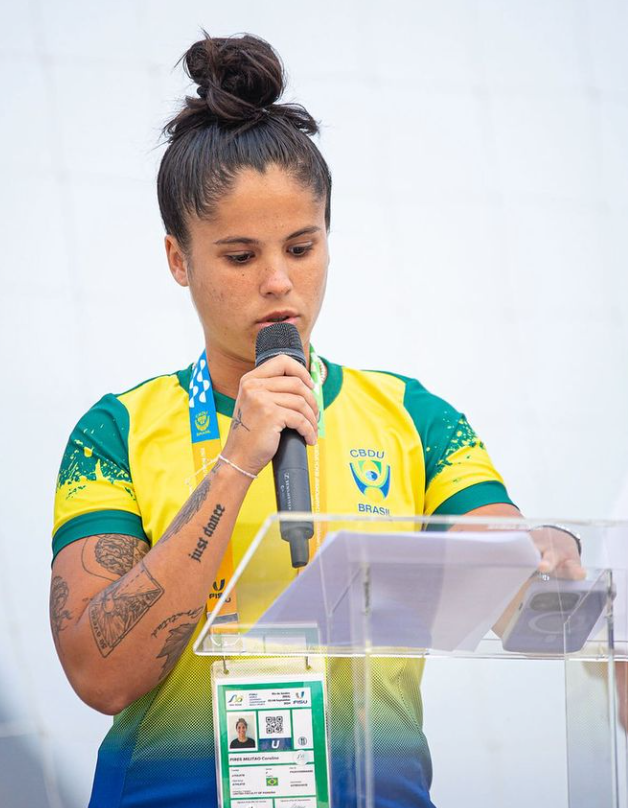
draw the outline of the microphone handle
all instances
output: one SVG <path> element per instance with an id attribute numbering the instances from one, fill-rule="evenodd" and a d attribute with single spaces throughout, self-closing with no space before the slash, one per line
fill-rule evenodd
<path id="1" fill-rule="evenodd" d="M 272 460 L 278 512 L 312 512 L 306 446 L 303 438 L 296 430 L 284 429 L 281 434 L 278 449 Z M 290 543 L 292 566 L 296 568 L 305 566 L 309 559 L 309 539 L 313 536 L 314 528 L 312 521 L 306 520 L 280 522 L 281 537 Z"/>

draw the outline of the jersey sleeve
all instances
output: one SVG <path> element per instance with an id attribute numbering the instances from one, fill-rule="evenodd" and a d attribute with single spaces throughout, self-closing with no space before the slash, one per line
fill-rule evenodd
<path id="1" fill-rule="evenodd" d="M 514 504 L 509 496 L 501 476 L 494 467 L 484 444 L 478 437 L 464 416 L 444 400 L 430 393 L 416 380 L 407 380 L 404 404 L 415 422 L 423 447 L 426 476 L 425 504 L 424 511 L 426 515 L 462 515 L 474 509 L 487 505 L 501 503 Z"/>
<path id="2" fill-rule="evenodd" d="M 131 475 L 128 452 L 129 416 L 125 406 L 113 395 L 106 395 L 81 418 L 71 434 L 63 456 L 57 480 L 54 504 L 53 557 L 64 547 L 81 538 L 100 533 L 117 533 L 129 535 L 149 541 L 144 531 Z"/>

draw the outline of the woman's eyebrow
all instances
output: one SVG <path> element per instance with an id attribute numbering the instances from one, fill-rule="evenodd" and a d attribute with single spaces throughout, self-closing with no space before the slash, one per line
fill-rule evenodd
<path id="1" fill-rule="evenodd" d="M 321 228 L 318 226 L 311 226 L 300 229 L 289 235 L 286 239 L 287 240 L 293 239 L 303 235 L 310 234 L 320 231 Z"/>
<path id="2" fill-rule="evenodd" d="M 240 236 L 235 236 L 218 240 L 213 243 L 216 245 L 220 245 L 240 243 L 245 244 L 258 244 L 259 240 L 248 237 Z"/>
<path id="3" fill-rule="evenodd" d="M 259 240 L 250 237 L 240 236 L 234 236 L 218 240 L 213 243 L 216 245 L 240 244 L 255 245 L 259 244 Z M 301 229 L 287 236 L 285 240 L 287 241 L 300 236 L 317 232 L 321 229 L 319 226 L 310 226 Z"/>

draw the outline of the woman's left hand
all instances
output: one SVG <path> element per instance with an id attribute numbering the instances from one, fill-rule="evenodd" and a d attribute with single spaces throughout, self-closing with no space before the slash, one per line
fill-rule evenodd
<path id="1" fill-rule="evenodd" d="M 560 578 L 576 580 L 583 580 L 586 576 L 586 571 L 582 565 L 578 549 L 578 545 L 574 537 L 565 531 L 554 527 L 544 526 L 530 530 L 531 538 L 541 554 L 541 560 L 538 567 L 538 572 Z"/>

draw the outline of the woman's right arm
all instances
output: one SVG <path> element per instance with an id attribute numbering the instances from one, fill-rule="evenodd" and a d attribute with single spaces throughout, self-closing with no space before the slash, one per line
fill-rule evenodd
<path id="1" fill-rule="evenodd" d="M 150 550 L 145 542 L 130 536 L 108 534 L 93 536 L 73 542 L 59 553 L 53 564 L 50 603 L 51 624 L 58 654 L 69 680 L 79 696 L 92 707 L 104 713 L 115 714 L 158 684 L 171 670 L 193 633 L 218 570 L 249 482 L 245 476 L 219 461 L 187 501 L 162 539 Z M 210 541 L 204 530 L 211 519 L 215 527 Z"/>
<path id="2" fill-rule="evenodd" d="M 114 715 L 157 685 L 167 676 L 192 636 L 233 531 L 240 508 L 252 480 L 229 465 L 218 461 L 185 503 L 161 539 L 150 550 L 145 542 L 130 536 L 111 534 L 97 535 L 75 541 L 60 551 L 53 564 L 50 601 L 51 626 L 57 650 L 65 672 L 78 695 L 89 705 L 102 712 Z M 277 357 L 243 377 L 236 405 L 236 415 L 223 454 L 241 467 L 256 475 L 276 453 L 280 434 L 284 427 L 297 429 L 310 444 L 316 441 L 317 411 L 307 371 L 288 357 Z"/>

